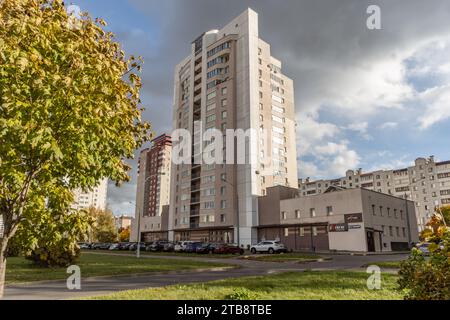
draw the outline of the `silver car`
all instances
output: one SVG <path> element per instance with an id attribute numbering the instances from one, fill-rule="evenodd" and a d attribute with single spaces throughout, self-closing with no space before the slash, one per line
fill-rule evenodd
<path id="1" fill-rule="evenodd" d="M 280 243 L 280 241 L 270 240 L 264 240 L 255 245 L 252 246 L 250 250 L 252 254 L 256 254 L 258 252 L 267 252 L 271 254 L 275 253 L 286 252 L 287 252 L 287 250 L 284 244 Z"/>

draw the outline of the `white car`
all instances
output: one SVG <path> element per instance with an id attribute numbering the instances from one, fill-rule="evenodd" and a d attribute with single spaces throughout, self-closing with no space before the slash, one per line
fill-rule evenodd
<path id="1" fill-rule="evenodd" d="M 254 254 L 258 252 L 267 252 L 271 254 L 275 253 L 286 252 L 288 251 L 284 245 L 278 241 L 266 240 L 262 241 L 257 244 L 252 246 L 250 250 L 252 254 Z"/>
<path id="2" fill-rule="evenodd" d="M 186 248 L 187 245 L 191 243 L 193 243 L 193 241 L 180 241 L 176 243 L 174 247 L 174 251 L 177 252 L 184 252 Z"/>

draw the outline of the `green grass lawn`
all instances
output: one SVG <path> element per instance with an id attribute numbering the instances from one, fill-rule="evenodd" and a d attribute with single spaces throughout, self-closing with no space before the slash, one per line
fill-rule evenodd
<path id="1" fill-rule="evenodd" d="M 382 274 L 382 288 L 378 290 L 367 290 L 366 282 L 369 275 L 363 272 L 327 271 L 307 271 L 305 272 L 291 272 L 273 275 L 253 277 L 247 277 L 208 282 L 200 284 L 165 286 L 167 287 L 124 291 L 105 296 L 93 297 L 87 299 L 104 299 L 113 300 L 117 299 L 162 300 L 171 300 L 186 299 L 203 300 L 226 299 L 230 295 L 236 292 L 245 292 L 248 299 L 291 300 L 341 300 L 345 299 L 364 300 L 395 300 L 402 299 L 402 294 L 396 290 L 397 275 L 387 274 Z"/>
<path id="2" fill-rule="evenodd" d="M 279 262 L 303 262 L 314 261 L 320 259 L 324 259 L 318 255 L 308 254 L 287 253 L 285 254 L 260 255 L 257 254 L 245 256 L 241 258 L 243 259 L 254 260 L 258 261 Z"/>
<path id="3" fill-rule="evenodd" d="M 81 269 L 81 273 L 82 277 L 109 275 L 134 274 L 139 273 L 190 270 L 202 268 L 224 267 L 228 267 L 231 265 L 212 263 L 203 261 L 182 259 L 182 260 L 158 258 L 145 258 L 137 259 L 133 257 L 93 254 L 82 254 L 80 260 L 77 264 Z M 6 282 L 8 283 L 27 282 L 45 280 L 67 279 L 68 275 L 65 268 L 43 268 L 35 266 L 29 261 L 21 257 L 13 257 L 7 259 Z"/>
<path id="4" fill-rule="evenodd" d="M 375 265 L 381 268 L 392 269 L 399 269 L 402 262 L 403 261 L 382 261 L 380 262 L 375 262 L 368 264 L 366 264 L 362 267 L 366 267 L 370 265 Z"/>

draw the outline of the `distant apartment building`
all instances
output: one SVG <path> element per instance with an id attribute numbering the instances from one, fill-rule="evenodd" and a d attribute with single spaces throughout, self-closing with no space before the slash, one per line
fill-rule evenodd
<path id="1" fill-rule="evenodd" d="M 137 240 L 138 229 L 137 225 L 141 226 L 139 231 L 142 241 L 149 241 L 167 239 L 167 222 L 164 226 L 164 217 L 163 212 L 164 206 L 168 205 L 170 200 L 171 155 L 172 149 L 172 142 L 170 136 L 163 134 L 152 140 L 152 146 L 141 151 L 139 159 L 136 198 L 135 218 L 132 227 L 131 239 Z"/>
<path id="2" fill-rule="evenodd" d="M 417 223 L 420 231 L 423 230 L 427 222 L 432 215 L 436 206 L 450 205 L 450 161 L 436 162 L 433 156 L 426 158 L 417 158 L 413 166 L 407 168 L 387 170 L 381 170 L 365 173 L 360 169 L 355 171 L 348 170 L 345 177 L 329 180 L 320 180 L 312 181 L 308 179 L 299 179 L 299 186 L 302 196 L 316 195 L 322 193 L 330 186 L 341 186 L 347 188 L 363 188 L 408 199 L 415 202 L 417 219 Z"/>
<path id="3" fill-rule="evenodd" d="M 134 218 L 129 216 L 123 215 L 119 216 L 116 216 L 114 217 L 116 229 L 119 230 L 128 229 L 126 228 L 131 228 L 131 225 Z"/>
<path id="4" fill-rule="evenodd" d="M 367 252 L 394 251 L 408 250 L 412 243 L 418 242 L 418 230 L 415 215 L 415 207 L 414 202 L 374 191 L 361 188 L 346 189 L 336 186 L 330 186 L 322 193 L 307 197 L 301 196 L 301 190 L 279 186 L 268 189 L 267 195 L 259 198 L 259 214 L 258 241 L 278 240 L 285 244 L 289 250 L 326 251 L 344 251 Z"/>
<path id="5" fill-rule="evenodd" d="M 253 243 L 257 236 L 257 197 L 264 194 L 267 187 L 278 185 L 297 187 L 297 175 L 294 95 L 293 82 L 282 72 L 282 63 L 271 55 L 271 46 L 259 37 L 258 14 L 248 9 L 220 30 L 207 31 L 192 42 L 190 55 L 175 68 L 173 128 L 188 130 L 192 136 L 191 147 L 192 162 L 172 165 L 172 191 L 170 205 L 169 226 L 173 240 L 197 240 L 247 244 Z M 218 128 L 226 141 L 227 130 L 252 130 L 255 134 L 244 141 L 238 141 L 231 147 L 223 144 L 224 159 L 231 154 L 237 161 L 231 164 L 205 164 L 202 160 L 202 152 L 213 140 L 202 141 L 202 133 Z M 249 161 L 252 157 L 271 161 Z M 238 148 L 243 151 L 240 159 Z"/>
<path id="6" fill-rule="evenodd" d="M 77 210 L 86 209 L 93 207 L 102 210 L 106 210 L 107 199 L 107 195 L 108 179 L 103 179 L 97 186 L 90 191 L 85 192 L 79 188 L 74 191 L 74 201 L 71 207 Z"/>

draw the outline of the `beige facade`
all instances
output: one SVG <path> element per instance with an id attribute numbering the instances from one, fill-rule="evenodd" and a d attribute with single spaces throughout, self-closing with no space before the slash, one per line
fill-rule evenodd
<path id="1" fill-rule="evenodd" d="M 108 179 L 104 179 L 91 191 L 84 192 L 84 191 L 80 189 L 76 189 L 74 192 L 74 201 L 71 208 L 78 210 L 85 209 L 92 207 L 102 210 L 106 210 L 107 195 Z"/>
<path id="2" fill-rule="evenodd" d="M 268 188 L 268 195 L 259 198 L 259 215 L 258 240 L 267 240 L 280 239 L 289 249 L 296 250 L 338 251 L 354 251 L 358 252 L 404 250 L 412 243 L 418 241 L 418 233 L 415 215 L 414 202 L 381 193 L 364 189 L 343 189 L 339 187 L 329 187 L 324 193 L 308 197 L 300 196 L 301 190 L 283 187 Z"/>
<path id="3" fill-rule="evenodd" d="M 170 236 L 176 240 L 184 239 L 231 242 L 249 245 L 256 238 L 257 212 L 257 197 L 263 194 L 268 186 L 277 184 L 297 187 L 297 176 L 293 82 L 283 74 L 281 62 L 272 57 L 270 45 L 260 39 L 258 29 L 258 14 L 248 9 L 220 30 L 212 30 L 204 33 L 192 43 L 191 54 L 175 68 L 173 122 L 174 129 L 186 129 L 192 136 L 192 163 L 172 164 L 172 194 L 168 228 L 173 231 Z M 222 135 L 216 141 L 222 140 L 229 129 L 253 130 L 254 134 L 245 141 L 232 145 L 223 144 L 224 158 L 231 157 L 235 163 L 219 164 L 205 164 L 202 159 L 206 146 L 216 142 L 203 140 L 203 134 L 212 128 L 220 130 Z"/>
<path id="4" fill-rule="evenodd" d="M 450 204 L 450 161 L 436 162 L 433 157 L 415 159 L 415 165 L 407 168 L 388 170 L 381 170 L 365 173 L 360 170 L 355 171 L 348 170 L 345 177 L 331 180 L 320 180 L 314 181 L 299 179 L 299 186 L 302 196 L 316 195 L 322 193 L 330 186 L 340 186 L 348 188 L 363 188 L 400 197 L 406 198 L 415 202 L 417 218 L 417 224 L 420 231 L 424 229 L 425 225 L 434 212 L 435 206 L 441 206 Z"/>
<path id="5" fill-rule="evenodd" d="M 167 223 L 165 224 L 163 214 L 166 206 L 169 205 L 170 199 L 171 163 L 172 142 L 170 136 L 164 134 L 152 140 L 152 144 L 151 148 L 142 150 L 139 159 L 136 199 L 135 221 L 132 225 L 131 236 L 132 241 L 136 241 L 138 225 L 140 229 L 141 239 L 146 238 L 152 238 L 152 240 L 157 240 L 161 238 L 167 239 Z M 145 234 L 154 234 L 150 236 Z"/>
<path id="6" fill-rule="evenodd" d="M 114 217 L 116 229 L 118 230 L 122 230 L 127 228 L 131 228 L 131 225 L 134 218 L 129 216 L 122 215 L 120 216 L 116 216 Z"/>

